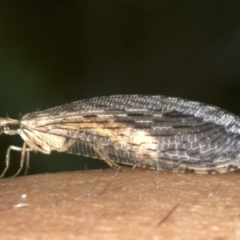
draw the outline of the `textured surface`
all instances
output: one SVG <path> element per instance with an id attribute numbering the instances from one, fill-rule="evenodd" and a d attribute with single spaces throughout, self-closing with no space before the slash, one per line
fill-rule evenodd
<path id="1" fill-rule="evenodd" d="M 231 173 L 215 175 L 182 174 L 166 172 L 155 178 L 156 171 L 144 169 L 133 169 L 125 168 L 116 175 L 116 170 L 110 169 L 102 170 L 48 174 L 31 175 L 24 177 L 1 179 L 0 184 L 1 201 L 0 206 L 0 217 L 1 239 L 8 240 L 14 240 L 18 239 L 25 240 L 40 240 L 58 239 L 70 240 L 74 239 L 89 240 L 111 239 L 118 240 L 144 240 L 148 239 L 153 240 L 169 239 L 174 240 L 186 239 L 201 240 L 206 239 L 215 240 L 240 239 L 239 224 L 239 203 L 240 193 L 239 189 L 240 181 L 239 174 Z M 166 218 L 176 205 L 178 206 L 166 220 Z"/>
<path id="2" fill-rule="evenodd" d="M 205 173 L 233 171 L 239 167 L 239 159 L 240 147 L 239 118 L 216 107 L 206 105 L 202 103 L 194 102 L 181 99 L 161 96 L 121 95 L 102 97 L 70 103 L 54 108 L 25 115 L 21 121 L 21 135 L 33 149 L 49 153 L 53 150 L 72 153 L 105 160 L 111 167 L 121 163 L 133 166 L 180 171 Z"/>

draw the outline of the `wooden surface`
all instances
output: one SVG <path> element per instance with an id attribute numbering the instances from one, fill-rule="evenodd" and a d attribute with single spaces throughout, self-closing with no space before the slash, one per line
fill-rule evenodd
<path id="1" fill-rule="evenodd" d="M 0 239 L 84 239 L 153 239 L 240 239 L 240 175 L 235 173 L 216 175 L 181 174 L 165 172 L 156 177 L 156 172 L 152 170 L 124 168 L 121 172 L 111 169 L 36 175 L 0 179 Z"/>

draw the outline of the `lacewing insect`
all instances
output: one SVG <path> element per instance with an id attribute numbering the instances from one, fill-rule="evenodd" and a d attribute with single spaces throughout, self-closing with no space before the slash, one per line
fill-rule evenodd
<path id="1" fill-rule="evenodd" d="M 21 160 L 20 167 L 16 175 L 18 175 L 26 160 L 26 167 L 29 168 L 29 151 L 38 151 L 49 155 L 53 151 L 70 153 L 104 160 L 112 167 L 123 165 L 181 172 L 210 173 L 223 173 L 238 169 L 240 165 L 240 118 L 218 108 L 201 103 L 175 98 L 161 96 L 139 95 L 117 95 L 111 96 L 94 98 L 70 103 L 42 111 L 33 112 L 25 115 L 19 120 L 7 118 L 0 118 L 0 133 L 11 134 L 19 134 L 24 141 L 23 147 L 9 146 L 6 156 L 6 166 L 1 176 L 2 178 L 9 167 L 11 150 L 21 151 Z"/>

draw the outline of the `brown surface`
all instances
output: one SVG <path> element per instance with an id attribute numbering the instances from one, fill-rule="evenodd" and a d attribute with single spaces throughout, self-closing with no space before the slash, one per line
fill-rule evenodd
<path id="1" fill-rule="evenodd" d="M 235 173 L 216 175 L 209 175 L 162 173 L 155 178 L 156 171 L 142 169 L 124 169 L 115 176 L 116 170 L 111 169 L 36 175 L 4 179 L 0 179 L 0 217 L 1 239 L 151 239 L 155 240 L 160 239 L 240 239 L 240 175 Z"/>

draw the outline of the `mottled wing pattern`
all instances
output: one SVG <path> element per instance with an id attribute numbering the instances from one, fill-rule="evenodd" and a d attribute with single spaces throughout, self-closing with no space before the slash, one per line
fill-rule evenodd
<path id="1" fill-rule="evenodd" d="M 212 170 L 223 167 L 225 172 L 227 167 L 238 168 L 240 149 L 239 118 L 216 107 L 206 105 L 201 103 L 188 101 L 182 99 L 159 96 L 124 95 L 116 95 L 118 96 L 100 97 L 67 104 L 54 108 L 30 114 L 24 116 L 23 120 L 31 119 L 35 120 L 36 128 L 54 135 L 64 137 L 65 151 L 71 153 L 105 160 L 111 165 L 122 164 L 126 164 L 134 166 L 164 169 L 190 170 L 198 172 Z M 233 159 L 237 159 L 235 164 L 231 164 Z M 58 150 L 53 145 L 52 150 Z"/>

